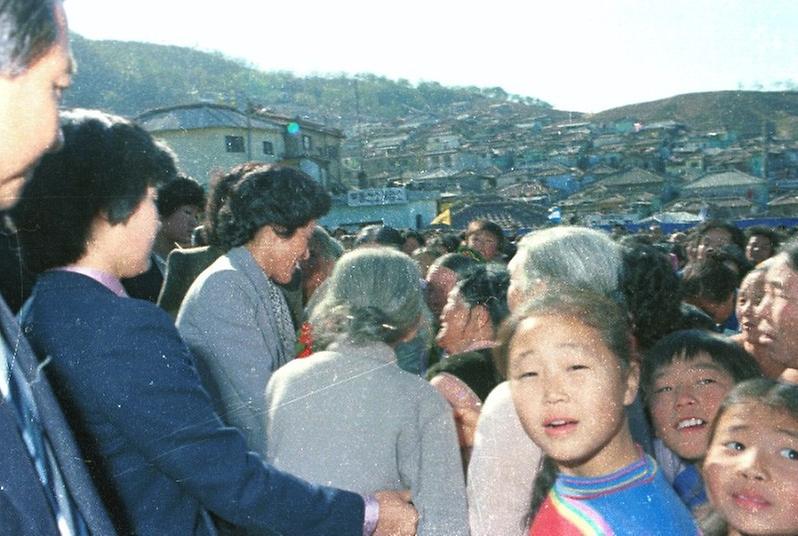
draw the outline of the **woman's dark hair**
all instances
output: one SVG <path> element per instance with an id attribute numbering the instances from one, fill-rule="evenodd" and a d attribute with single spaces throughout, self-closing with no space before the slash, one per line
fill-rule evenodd
<path id="1" fill-rule="evenodd" d="M 216 232 L 221 244 L 228 249 L 245 244 L 251 240 L 260 229 L 267 225 L 272 227 L 277 235 L 289 239 L 297 229 L 320 217 L 328 212 L 331 205 L 331 198 L 322 186 L 305 173 L 290 167 L 278 165 L 266 165 L 249 172 L 233 185 L 229 198 L 219 212 L 219 220 Z"/>
<path id="2" fill-rule="evenodd" d="M 489 314 L 492 323 L 495 329 L 509 314 L 509 309 L 507 303 L 507 292 L 510 280 L 508 271 L 502 266 L 479 264 L 467 272 L 465 276 L 456 283 L 455 288 L 465 303 L 471 308 L 479 305 L 485 307 Z"/>
<path id="3" fill-rule="evenodd" d="M 63 145 L 56 151 L 45 154 L 22 193 L 21 199 L 12 214 L 18 228 L 24 261 L 28 269 L 37 273 L 48 269 L 73 263 L 85 254 L 93 222 L 102 215 L 113 225 L 125 223 L 145 196 L 148 187 L 157 186 L 171 178 L 164 172 L 162 151 L 144 129 L 126 119 L 97 111 L 75 110 L 61 114 Z"/>
<path id="4" fill-rule="evenodd" d="M 480 264 L 476 259 L 459 253 L 447 253 L 437 258 L 430 267 L 440 266 L 451 270 L 456 273 L 459 279 L 465 276 L 473 268 Z"/>
<path id="5" fill-rule="evenodd" d="M 217 234 L 217 230 L 219 223 L 219 211 L 228 200 L 234 184 L 240 180 L 244 175 L 252 171 L 265 166 L 265 164 L 258 162 L 247 162 L 235 166 L 226 172 L 215 173 L 211 178 L 210 183 L 209 194 L 207 198 L 207 205 L 205 209 L 205 222 L 203 226 L 205 230 L 207 238 L 207 242 L 212 245 L 222 245 Z"/>
<path id="6" fill-rule="evenodd" d="M 497 339 L 498 345 L 494 350 L 493 357 L 496 368 L 503 377 L 508 378 L 510 345 L 522 321 L 532 317 L 551 316 L 574 318 L 585 325 L 595 329 L 608 349 L 616 356 L 623 370 L 628 370 L 631 360 L 630 328 L 624 308 L 606 296 L 596 292 L 566 287 L 554 287 L 535 297 L 520 311 L 515 313 L 501 326 Z M 557 466 L 548 456 L 543 456 L 534 484 L 530 510 L 530 519 L 534 518 L 556 480 Z"/>
<path id="7" fill-rule="evenodd" d="M 681 308 L 681 296 L 678 291 L 679 280 L 669 260 L 656 247 L 638 244 L 632 247 L 625 247 L 622 252 L 623 266 L 620 285 L 628 311 L 632 319 L 634 336 L 641 349 L 647 349 L 664 335 L 678 329 L 682 319 Z"/>
<path id="8" fill-rule="evenodd" d="M 647 402 L 651 397 L 656 375 L 658 371 L 676 361 L 692 361 L 703 355 L 709 356 L 715 364 L 719 366 L 730 375 L 735 383 L 749 379 L 761 377 L 761 370 L 753 357 L 738 344 L 723 336 L 704 330 L 681 330 L 669 334 L 656 343 L 644 356 L 640 384 L 642 393 Z"/>
<path id="9" fill-rule="evenodd" d="M 402 233 L 403 242 L 405 242 L 411 238 L 415 239 L 421 248 L 426 244 L 426 240 L 423 235 L 419 232 L 414 230 L 403 230 Z"/>
<path id="10" fill-rule="evenodd" d="M 724 230 L 730 234 L 733 243 L 743 250 L 745 249 L 746 243 L 745 235 L 741 229 L 726 221 L 722 220 L 708 220 L 697 227 L 695 231 L 699 240 L 712 229 L 719 229 Z"/>
<path id="11" fill-rule="evenodd" d="M 56 2 L 52 0 L 0 0 L 0 75 L 14 77 L 22 74 L 53 47 L 59 37 L 59 28 L 55 11 Z"/>
<path id="12" fill-rule="evenodd" d="M 749 241 L 752 236 L 763 236 L 768 239 L 771 245 L 771 251 L 775 253 L 778 249 L 781 241 L 778 233 L 774 230 L 768 227 L 762 226 L 750 226 L 745 231 L 745 236 Z"/>
<path id="13" fill-rule="evenodd" d="M 486 219 L 478 219 L 470 222 L 467 227 L 466 236 L 467 237 L 480 231 L 484 231 L 493 235 L 497 240 L 497 249 L 500 250 L 505 239 L 504 233 L 502 229 L 498 224 Z"/>
<path id="14" fill-rule="evenodd" d="M 713 257 L 689 264 L 684 270 L 680 287 L 683 298 L 703 298 L 716 303 L 723 302 L 731 296 L 737 287 L 738 278 L 734 271 L 720 261 Z"/>
<path id="15" fill-rule="evenodd" d="M 447 233 L 442 235 L 431 238 L 428 242 L 428 246 L 433 247 L 439 246 L 447 252 L 452 253 L 456 252 L 460 245 L 461 239 L 455 234 L 451 233 Z"/>
<path id="16" fill-rule="evenodd" d="M 196 207 L 201 210 L 204 208 L 206 202 L 205 193 L 201 185 L 194 179 L 184 175 L 178 174 L 177 178 L 168 182 L 159 188 L 156 204 L 160 218 L 166 218 L 170 216 L 182 206 L 186 205 Z"/>

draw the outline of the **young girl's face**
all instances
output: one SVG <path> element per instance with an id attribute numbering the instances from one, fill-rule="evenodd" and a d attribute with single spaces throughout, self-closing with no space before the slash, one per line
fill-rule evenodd
<path id="1" fill-rule="evenodd" d="M 637 391 L 638 376 L 636 364 L 624 371 L 618 358 L 605 344 L 598 331 L 575 318 L 555 316 L 528 317 L 519 326 L 510 343 L 508 372 L 514 404 L 520 419 L 529 437 L 568 474 L 591 476 L 606 474 L 623 466 L 619 452 L 624 447 L 620 432 L 627 429 L 624 407 L 632 403 Z"/>
<path id="2" fill-rule="evenodd" d="M 733 405 L 721 415 L 704 463 L 704 478 L 713 505 L 734 529 L 745 534 L 798 534 L 798 427 L 798 420 L 785 410 L 775 409 L 756 402 Z"/>
<path id="3" fill-rule="evenodd" d="M 703 457 L 708 445 L 710 428 L 720 405 L 727 392 L 735 385 L 731 375 L 713 361 L 711 357 L 705 353 L 699 353 L 694 359 L 688 360 L 677 358 L 669 364 L 659 369 L 654 375 L 652 394 L 649 400 L 649 407 L 656 435 L 673 451 L 681 457 L 688 460 L 696 460 Z"/>

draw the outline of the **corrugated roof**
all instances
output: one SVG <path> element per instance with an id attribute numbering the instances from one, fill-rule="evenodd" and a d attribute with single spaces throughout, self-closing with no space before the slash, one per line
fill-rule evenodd
<path id="1" fill-rule="evenodd" d="M 201 103 L 151 110 L 138 116 L 137 121 L 141 126 L 150 132 L 154 132 L 174 130 L 192 130 L 206 128 L 248 128 L 247 115 L 229 106 L 207 103 Z M 249 126 L 256 129 L 275 130 L 281 130 L 280 125 L 250 116 Z"/>

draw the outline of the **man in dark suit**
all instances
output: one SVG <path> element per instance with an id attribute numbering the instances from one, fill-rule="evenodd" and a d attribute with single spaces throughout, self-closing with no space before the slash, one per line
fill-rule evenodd
<path id="1" fill-rule="evenodd" d="M 6 304 L 0 300 L 0 533 L 18 535 L 114 534 L 114 529 L 93 485 L 73 437 L 46 378 L 41 374 L 34 356 Z M 72 66 L 67 39 L 66 21 L 60 0 L 5 0 L 0 3 L 0 150 L 0 210 L 10 209 L 15 203 L 25 179 L 41 154 L 57 140 L 59 131 L 57 113 L 61 91 L 69 85 Z"/>

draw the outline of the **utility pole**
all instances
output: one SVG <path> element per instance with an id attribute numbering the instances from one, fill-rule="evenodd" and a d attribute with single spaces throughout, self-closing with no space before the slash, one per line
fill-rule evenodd
<path id="1" fill-rule="evenodd" d="M 242 91 L 236 91 L 237 96 L 236 99 L 239 103 L 243 102 L 244 109 L 243 111 L 246 117 L 246 127 L 247 135 L 246 148 L 247 160 L 252 161 L 252 129 L 251 114 L 252 104 L 248 96 Z"/>

